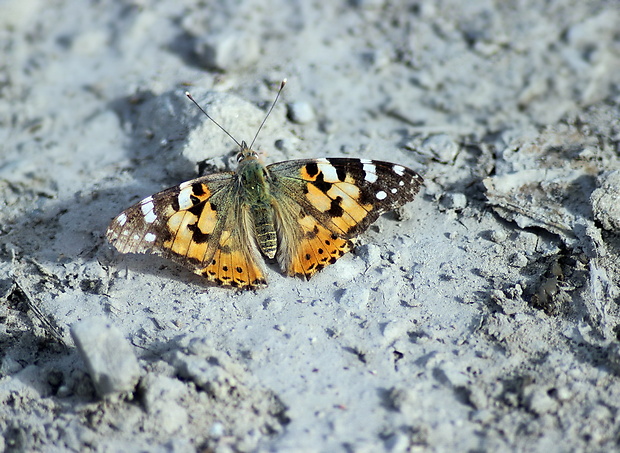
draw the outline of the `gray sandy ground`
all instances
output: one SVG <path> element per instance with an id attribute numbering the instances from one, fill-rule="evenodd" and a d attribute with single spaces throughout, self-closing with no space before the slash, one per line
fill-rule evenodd
<path id="1" fill-rule="evenodd" d="M 0 7 L 0 451 L 356 451 L 610 451 L 620 449 L 620 262 L 620 148 L 620 12 L 616 1 L 393 1 L 289 2 L 283 0 L 116 2 L 3 0 Z M 285 277 L 271 266 L 267 289 L 245 292 L 206 287 L 198 276 L 156 257 L 119 255 L 104 241 L 105 228 L 114 215 L 145 196 L 196 176 L 199 165 L 215 172 L 231 168 L 236 146 L 195 110 L 182 93 L 188 89 L 239 140 L 251 140 L 283 77 L 290 81 L 256 144 L 268 163 L 295 158 L 338 156 L 391 160 L 422 173 L 427 183 L 417 199 L 394 214 L 384 216 L 360 238 L 360 246 L 308 282 Z"/>

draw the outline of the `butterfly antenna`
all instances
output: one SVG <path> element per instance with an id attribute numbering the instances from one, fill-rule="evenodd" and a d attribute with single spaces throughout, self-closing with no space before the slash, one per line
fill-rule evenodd
<path id="1" fill-rule="evenodd" d="M 281 81 L 280 87 L 274 100 L 270 108 L 262 122 L 259 127 L 251 143 L 249 148 L 252 149 L 253 145 L 257 138 L 268 117 L 269 117 L 278 100 L 283 89 L 287 82 L 286 78 Z"/>
<path id="2" fill-rule="evenodd" d="M 185 94 L 207 117 L 209 119 L 224 132 L 236 143 L 239 148 L 242 148 L 242 145 L 223 127 L 208 114 L 194 99 L 191 94 L 187 91 L 186 90 Z"/>

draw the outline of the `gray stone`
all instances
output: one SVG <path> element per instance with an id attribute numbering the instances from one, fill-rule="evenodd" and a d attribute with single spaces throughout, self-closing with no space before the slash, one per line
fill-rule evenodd
<path id="1" fill-rule="evenodd" d="M 498 243 L 502 243 L 507 240 L 508 236 L 506 232 L 503 230 L 492 230 L 490 235 L 490 239 L 494 242 Z"/>
<path id="2" fill-rule="evenodd" d="M 315 119 L 315 114 L 314 110 L 310 104 L 306 102 L 301 101 L 297 101 L 288 104 L 288 116 L 290 120 L 296 123 L 301 124 L 305 124 L 310 122 Z"/>
<path id="3" fill-rule="evenodd" d="M 205 66 L 209 68 L 214 68 L 226 71 L 230 71 L 246 67 L 256 62 L 260 56 L 260 50 L 259 41 L 242 33 L 236 32 L 231 32 L 205 36 L 197 39 L 195 45 L 195 51 Z"/>
<path id="4" fill-rule="evenodd" d="M 601 177 L 601 184 L 599 188 L 593 191 L 590 200 L 595 218 L 599 221 L 605 230 L 616 232 L 620 232 L 620 171 L 613 171 Z"/>
<path id="5" fill-rule="evenodd" d="M 511 266 L 519 268 L 524 267 L 528 264 L 528 260 L 526 256 L 522 253 L 518 252 L 511 255 L 510 260 L 510 264 Z"/>
<path id="6" fill-rule="evenodd" d="M 435 134 L 437 135 L 432 135 L 423 141 L 420 147 L 420 151 L 433 157 L 440 162 L 444 163 L 448 163 L 453 161 L 458 153 L 460 148 L 457 142 L 453 138 L 446 134 Z"/>
<path id="7" fill-rule="evenodd" d="M 381 261 L 381 248 L 375 244 L 370 243 L 361 245 L 355 249 L 355 254 L 363 259 L 367 267 L 371 267 L 379 265 Z"/>
<path id="8" fill-rule="evenodd" d="M 464 209 L 467 205 L 467 200 L 466 196 L 462 193 L 446 193 L 442 198 L 442 203 L 447 209 L 460 210 Z"/>
<path id="9" fill-rule="evenodd" d="M 136 385 L 140 375 L 140 369 L 133 350 L 127 340 L 123 337 L 122 333 L 105 318 L 101 317 L 93 317 L 74 324 L 71 328 L 71 334 L 85 363 L 98 395 L 103 398 L 122 392 L 132 391 Z"/>
<path id="10" fill-rule="evenodd" d="M 558 405 L 556 401 L 549 396 L 545 388 L 529 386 L 524 389 L 523 394 L 525 404 L 528 409 L 534 413 L 539 415 L 554 412 L 557 408 Z"/>
<path id="11" fill-rule="evenodd" d="M 382 330 L 383 337 L 388 341 L 393 341 L 397 339 L 406 335 L 407 329 L 407 323 L 402 320 L 392 320 L 385 324 Z"/>
<path id="12" fill-rule="evenodd" d="M 19 362 L 9 355 L 6 355 L 2 360 L 0 367 L 0 375 L 9 375 L 14 374 L 20 371 L 23 367 Z"/>

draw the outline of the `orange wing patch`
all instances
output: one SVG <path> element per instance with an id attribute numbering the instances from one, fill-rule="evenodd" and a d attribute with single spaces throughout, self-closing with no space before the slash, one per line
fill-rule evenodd
<path id="1" fill-rule="evenodd" d="M 361 223 L 368 214 L 375 207 L 370 203 L 362 203 L 361 190 L 354 176 L 346 171 L 340 171 L 325 159 L 318 159 L 314 163 L 303 166 L 298 170 L 301 177 L 306 183 L 304 194 L 313 207 L 323 213 L 328 214 L 333 225 L 345 235 Z"/>
<path id="2" fill-rule="evenodd" d="M 198 217 L 187 211 L 181 211 L 174 214 L 168 221 L 168 227 L 171 234 L 171 239 L 164 242 L 164 246 L 177 254 L 183 256 L 187 256 L 189 248 L 192 243 L 192 232 L 189 227 L 190 224 L 196 224 Z"/>
<path id="3" fill-rule="evenodd" d="M 180 190 L 176 198 L 179 207 L 168 206 L 166 211 L 167 227 L 171 237 L 163 243 L 164 247 L 177 254 L 186 257 L 191 260 L 197 260 L 201 262 L 205 259 L 208 249 L 208 239 L 217 224 L 217 215 L 216 211 L 208 200 L 212 195 L 210 190 L 205 184 L 195 183 L 185 183 L 180 186 Z"/>
<path id="4" fill-rule="evenodd" d="M 263 271 L 256 261 L 250 254 L 247 248 L 244 248 L 241 240 L 237 232 L 223 231 L 220 237 L 219 246 L 208 265 L 201 269 L 197 269 L 196 273 L 205 277 L 210 281 L 222 286 L 231 286 L 241 288 L 247 288 L 264 286 L 266 282 Z"/>
<path id="5" fill-rule="evenodd" d="M 359 188 L 350 183 L 343 182 L 341 183 L 333 183 L 329 189 L 321 195 L 330 201 L 329 209 L 322 212 L 328 212 L 335 226 L 344 233 L 348 232 L 360 223 L 367 215 L 373 206 L 368 204 L 362 204 L 359 200 Z M 309 192 L 307 196 L 310 202 L 315 206 L 316 197 Z M 308 186 L 314 186 L 310 182 Z M 357 194 L 354 193 L 357 189 Z"/>
<path id="6" fill-rule="evenodd" d="M 296 247 L 296 253 L 291 259 L 286 270 L 288 275 L 293 275 L 302 276 L 309 278 L 326 266 L 333 263 L 351 249 L 352 245 L 351 241 L 339 237 L 317 222 L 317 220 L 311 216 L 307 215 L 298 222 L 304 233 Z"/>
<path id="7" fill-rule="evenodd" d="M 167 223 L 168 228 L 171 234 L 170 240 L 164 242 L 164 246 L 179 255 L 202 262 L 208 258 L 208 253 L 210 244 L 209 240 L 217 223 L 217 213 L 209 202 L 205 202 L 200 213 L 194 213 L 190 211 L 181 211 L 174 214 L 170 217 Z"/>

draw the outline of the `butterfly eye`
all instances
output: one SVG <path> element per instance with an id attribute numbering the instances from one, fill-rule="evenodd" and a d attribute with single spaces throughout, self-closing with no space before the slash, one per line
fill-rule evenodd
<path id="1" fill-rule="evenodd" d="M 237 155 L 236 160 L 237 158 L 237 162 L 240 162 L 243 158 L 244 157 L 242 152 L 239 152 Z"/>

